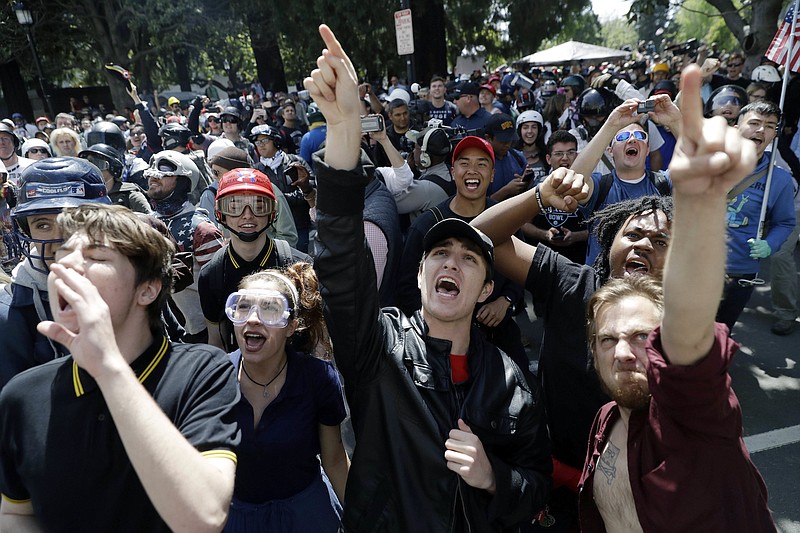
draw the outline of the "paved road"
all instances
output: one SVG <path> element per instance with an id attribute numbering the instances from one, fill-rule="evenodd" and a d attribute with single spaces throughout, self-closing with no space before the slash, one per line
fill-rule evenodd
<path id="1" fill-rule="evenodd" d="M 800 327 L 789 336 L 781 337 L 769 333 L 773 320 L 771 313 L 769 283 L 757 289 L 748 306 L 734 329 L 734 338 L 742 344 L 730 371 L 734 388 L 742 406 L 745 440 L 754 462 L 765 479 L 770 495 L 770 504 L 779 531 L 783 533 L 800 533 Z M 529 355 L 538 353 L 541 336 L 541 323 L 534 319 L 532 324 L 522 313 L 517 319 L 524 333 L 531 342 Z M 761 276 L 769 280 L 768 264 Z M 800 253 L 796 253 L 796 259 L 800 264 Z"/>

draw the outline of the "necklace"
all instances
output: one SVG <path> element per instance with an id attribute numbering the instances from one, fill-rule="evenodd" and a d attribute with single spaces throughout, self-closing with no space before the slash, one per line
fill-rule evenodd
<path id="1" fill-rule="evenodd" d="M 275 376 L 271 380 L 264 384 L 260 383 L 252 378 L 247 371 L 246 367 L 244 363 L 244 357 L 242 357 L 241 362 L 241 366 L 247 378 L 252 382 L 257 385 L 264 387 L 263 395 L 266 400 L 268 397 L 268 386 L 272 384 L 283 372 L 286 367 L 288 362 L 288 358 L 285 360 L 283 365 Z"/>

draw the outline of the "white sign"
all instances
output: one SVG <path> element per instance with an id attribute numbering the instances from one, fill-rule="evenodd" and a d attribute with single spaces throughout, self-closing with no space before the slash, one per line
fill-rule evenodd
<path id="1" fill-rule="evenodd" d="M 414 45 L 412 21 L 411 9 L 396 11 L 394 15 L 398 55 L 410 55 L 414 53 Z"/>

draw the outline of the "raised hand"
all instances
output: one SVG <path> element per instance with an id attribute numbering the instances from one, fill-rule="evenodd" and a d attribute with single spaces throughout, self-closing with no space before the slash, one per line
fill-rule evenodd
<path id="1" fill-rule="evenodd" d="M 577 209 L 579 203 L 589 197 L 589 185 L 584 176 L 564 167 L 560 167 L 552 172 L 539 186 L 540 196 L 544 207 L 552 207 L 559 210 L 571 212 Z"/>
<path id="2" fill-rule="evenodd" d="M 722 117 L 703 118 L 703 107 L 700 95 L 701 79 L 700 69 L 694 64 L 683 70 L 681 85 L 682 89 L 681 104 L 681 131 L 669 169 L 675 194 L 694 195 L 724 195 L 754 169 L 756 161 L 755 145 L 750 141 L 741 137 L 736 129 L 728 126 L 726 120 Z"/>

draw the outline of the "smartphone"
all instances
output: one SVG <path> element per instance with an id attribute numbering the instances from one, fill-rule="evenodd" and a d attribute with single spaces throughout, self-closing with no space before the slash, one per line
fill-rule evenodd
<path id="1" fill-rule="evenodd" d="M 555 241 L 559 241 L 564 239 L 565 235 L 563 231 L 559 228 L 557 228 L 558 233 L 554 234 L 551 239 Z"/>
<path id="2" fill-rule="evenodd" d="M 288 183 L 290 185 L 295 182 L 298 178 L 298 170 L 296 166 L 290 166 L 285 172 L 285 176 Z"/>
<path id="3" fill-rule="evenodd" d="M 362 133 L 378 132 L 384 130 L 384 124 L 383 117 L 378 114 L 373 114 L 371 115 L 367 115 L 361 118 Z"/>
<path id="4" fill-rule="evenodd" d="M 639 103 L 637 109 L 637 113 L 640 114 L 646 113 L 654 111 L 655 101 L 653 100 L 647 100 Z"/>
<path id="5" fill-rule="evenodd" d="M 530 165 L 527 165 L 522 175 L 522 181 L 526 183 L 530 183 L 534 176 L 535 175 L 533 166 L 529 164 Z"/>

